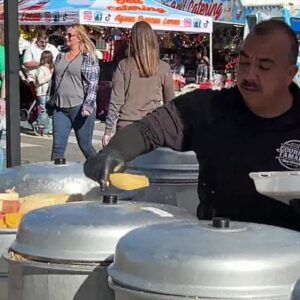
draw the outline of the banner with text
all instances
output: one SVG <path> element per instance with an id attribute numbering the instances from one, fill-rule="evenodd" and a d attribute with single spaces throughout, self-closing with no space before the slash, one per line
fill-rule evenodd
<path id="1" fill-rule="evenodd" d="M 240 0 L 156 0 L 165 5 L 172 8 L 196 14 L 203 16 L 211 16 L 214 21 L 222 22 L 226 22 L 244 25 L 245 21 L 245 11 L 242 5 Z"/>
<path id="2" fill-rule="evenodd" d="M 155 30 L 172 31 L 178 31 L 198 33 L 200 32 L 207 33 L 211 33 L 213 29 L 212 18 L 205 16 L 200 16 L 170 8 L 155 1 L 151 0 L 97 0 L 87 9 L 80 10 L 80 24 L 107 26 L 116 27 L 131 28 L 134 23 L 141 20 L 148 22 Z"/>

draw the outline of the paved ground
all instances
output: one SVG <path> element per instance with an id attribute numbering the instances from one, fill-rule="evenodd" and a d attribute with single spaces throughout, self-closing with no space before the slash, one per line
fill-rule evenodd
<path id="1" fill-rule="evenodd" d="M 24 122 L 21 122 L 21 160 L 22 164 L 37 162 L 45 161 L 49 161 L 50 159 L 52 144 L 52 136 L 35 136 L 28 123 Z M 68 145 L 66 153 L 66 159 L 74 161 L 84 161 L 84 157 L 81 152 L 77 144 L 74 132 L 72 131 L 70 136 Z M 96 120 L 93 140 L 93 144 L 97 151 L 101 149 L 101 140 L 104 130 L 104 124 Z"/>

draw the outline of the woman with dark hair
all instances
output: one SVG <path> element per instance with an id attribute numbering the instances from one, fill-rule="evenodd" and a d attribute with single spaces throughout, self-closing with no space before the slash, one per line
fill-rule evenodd
<path id="1" fill-rule="evenodd" d="M 174 90 L 171 70 L 168 64 L 160 60 L 159 55 L 159 47 L 156 34 L 148 23 L 142 21 L 134 24 L 131 31 L 129 57 L 120 62 L 114 74 L 112 91 L 106 123 L 105 132 L 102 141 L 103 146 L 106 146 L 113 134 L 115 126 L 117 130 L 143 118 L 146 115 L 165 103 L 171 101 L 174 97 Z"/>

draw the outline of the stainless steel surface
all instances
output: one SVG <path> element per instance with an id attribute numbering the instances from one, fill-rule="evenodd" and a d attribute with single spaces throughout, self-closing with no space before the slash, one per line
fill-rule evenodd
<path id="1" fill-rule="evenodd" d="M 107 266 L 93 264 L 87 265 L 79 265 L 67 264 L 43 263 L 32 261 L 16 261 L 9 259 L 6 252 L 5 257 L 9 262 L 9 300 L 97 300 L 114 300 L 114 295 L 112 290 L 108 287 L 107 280 Z"/>
<path id="2" fill-rule="evenodd" d="M 93 199 L 98 198 L 100 193 L 98 184 L 85 176 L 83 172 L 83 167 L 82 163 L 76 162 L 69 162 L 65 165 L 58 166 L 53 164 L 53 162 L 43 162 L 24 165 L 6 169 L 0 173 L 0 189 L 2 193 L 7 189 L 14 187 L 21 197 L 36 193 L 59 193 L 63 192 L 73 194 L 82 193 L 85 199 Z M 0 254 L 7 250 L 15 238 L 16 236 L 16 229 L 0 229 Z M 0 300 L 7 298 L 5 291 L 7 288 L 7 263 L 0 257 Z"/>
<path id="3" fill-rule="evenodd" d="M 23 218 L 19 228 L 16 240 L 13 242 L 11 248 L 16 252 L 46 261 L 58 260 L 69 261 L 99 262 L 100 261 L 112 261 L 112 257 L 114 253 L 115 246 L 120 238 L 129 231 L 137 227 L 144 225 L 161 222 L 167 222 L 179 219 L 192 219 L 191 214 L 174 206 L 158 204 L 142 203 L 120 202 L 115 205 L 105 205 L 98 201 L 71 203 L 62 205 L 58 205 L 37 210 L 27 214 Z"/>
<path id="4" fill-rule="evenodd" d="M 88 300 L 114 300 L 114 293 L 108 286 L 107 266 L 112 262 L 116 244 L 121 237 L 129 231 L 139 226 L 161 222 L 193 218 L 190 214 L 174 206 L 145 203 L 120 202 L 116 204 L 103 204 L 98 201 L 88 201 L 54 206 L 36 210 L 24 216 L 20 225 L 16 239 L 10 248 L 28 258 L 24 261 L 17 261 L 10 259 L 6 253 L 5 257 L 9 262 L 9 300 L 32 300 L 39 299 L 52 300 L 57 299 Z"/>
<path id="5" fill-rule="evenodd" d="M 109 284 L 110 288 L 114 290 L 114 300 L 209 300 L 205 299 L 197 297 L 188 298 L 184 296 L 181 297 L 179 296 L 168 295 L 156 294 L 144 291 L 139 291 L 124 287 L 117 284 L 116 284 L 110 280 L 109 279 Z M 210 300 L 221 300 L 219 299 L 213 298 L 209 298 L 209 299 Z M 235 300 L 241 300 L 243 299 L 233 299 Z"/>
<path id="6" fill-rule="evenodd" d="M 283 171 L 281 172 L 255 172 L 248 174 L 254 181 L 256 189 L 259 193 L 280 201 L 286 204 L 290 204 L 290 200 L 295 199 L 300 199 L 300 171 Z"/>
<path id="7" fill-rule="evenodd" d="M 0 300 L 7 300 L 8 298 L 8 280 L 7 276 L 0 276 Z"/>
<path id="8" fill-rule="evenodd" d="M 231 222 L 229 229 L 220 229 L 212 227 L 212 221 L 184 222 L 151 225 L 132 231 L 122 238 L 117 245 L 114 263 L 109 267 L 108 272 L 114 283 L 132 290 L 171 296 L 190 297 L 228 299 L 254 298 L 265 299 L 290 299 L 293 287 L 296 282 L 300 277 L 300 233 L 277 227 L 248 223 Z M 137 297 L 132 299 L 149 299 L 147 298 Z M 128 299 L 120 297 L 119 299 Z"/>
<path id="9" fill-rule="evenodd" d="M 197 208 L 200 202 L 198 197 L 197 188 L 198 183 L 182 183 L 184 184 L 176 183 L 160 183 L 156 182 L 149 185 L 151 186 L 144 190 L 134 192 L 130 193 L 133 195 L 128 194 L 131 200 L 136 201 L 162 203 L 179 207 L 187 210 L 195 216 L 196 216 Z"/>
<path id="10" fill-rule="evenodd" d="M 6 169 L 0 174 L 0 187 L 1 191 L 15 187 L 16 191 L 22 196 L 32 195 L 31 194 L 48 192 L 55 193 L 59 193 L 63 192 L 72 194 L 76 194 L 80 193 L 84 195 L 85 199 L 94 198 L 99 195 L 99 184 L 87 178 L 83 172 L 83 164 L 79 162 L 69 162 L 65 165 L 56 165 L 52 162 L 42 162 L 40 163 L 29 164 Z"/>
<path id="11" fill-rule="evenodd" d="M 11 244 L 15 239 L 16 235 L 16 229 L 1 229 L 0 232 L 0 251 L 1 251 L 0 255 L 5 251 L 7 251 Z M 7 276 L 7 263 L 1 259 L 0 260 L 0 277 Z"/>
<path id="12" fill-rule="evenodd" d="M 128 172 L 133 171 L 144 174 L 150 178 L 150 182 L 182 182 L 198 182 L 198 175 L 199 167 L 197 159 L 195 153 L 191 151 L 187 152 L 180 152 L 174 151 L 168 148 L 157 148 L 156 150 L 140 156 L 135 159 L 135 160 L 128 164 Z"/>
<path id="13" fill-rule="evenodd" d="M 0 257 L 0 300 L 7 300 L 8 298 L 8 266 L 7 262 Z M 14 240 L 16 236 L 16 230 L 14 229 L 1 229 L 0 232 L 0 255 L 5 251 L 7 251 L 11 244 Z"/>
<path id="14" fill-rule="evenodd" d="M 137 191 L 127 191 L 120 194 L 121 199 L 127 199 L 142 202 L 151 202 L 174 205 L 188 210 L 196 215 L 196 209 L 199 203 L 197 192 L 198 165 L 194 153 L 190 152 L 182 153 L 176 152 L 166 148 L 160 148 L 150 153 L 142 156 L 138 158 L 133 162 L 134 168 L 129 167 L 128 172 L 137 173 L 142 173 L 150 178 L 151 184 L 149 188 Z M 42 162 L 38 163 L 29 164 L 7 169 L 0 173 L 0 192 L 14 187 L 21 197 L 37 193 L 59 193 L 63 192 L 73 194 L 82 193 L 85 200 L 101 200 L 102 196 L 99 188 L 99 184 L 89 179 L 84 175 L 82 162 L 69 162 L 65 165 L 56 165 L 52 162 Z M 184 179 L 180 183 L 180 178 Z"/>
<path id="15" fill-rule="evenodd" d="M 127 172 L 132 173 L 145 174 L 149 179 L 150 183 L 150 187 L 140 192 L 133 193 L 131 199 L 135 201 L 154 202 L 163 203 L 177 206 L 186 209 L 195 215 L 199 204 L 199 200 L 197 192 L 199 166 L 194 152 L 177 152 L 167 148 L 159 148 L 144 155 L 138 157 L 128 165 Z"/>

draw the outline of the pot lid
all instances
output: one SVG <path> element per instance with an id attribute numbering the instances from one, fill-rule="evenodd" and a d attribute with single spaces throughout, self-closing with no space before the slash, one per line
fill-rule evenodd
<path id="1" fill-rule="evenodd" d="M 1 191 L 14 187 L 21 197 L 37 193 L 52 192 L 61 193 L 61 192 L 73 194 L 81 193 L 81 194 L 89 196 L 84 198 L 95 197 L 99 192 L 99 184 L 96 182 L 87 178 L 84 174 L 83 169 L 83 164 L 80 162 L 68 162 L 62 165 L 56 165 L 52 162 L 41 162 L 8 168 L 1 172 L 0 177 L 0 187 Z"/>
<path id="2" fill-rule="evenodd" d="M 128 164 L 128 172 L 132 173 L 132 171 L 139 173 L 145 174 L 149 178 L 151 182 L 162 181 L 173 181 L 177 180 L 185 182 L 190 181 L 194 182 L 198 180 L 199 165 L 195 154 L 193 151 L 183 152 L 178 152 L 173 150 L 169 148 L 158 148 L 144 155 L 139 156 L 134 160 Z"/>
<path id="3" fill-rule="evenodd" d="M 300 233 L 278 227 L 249 223 L 230 222 L 229 228 L 214 228 L 211 221 L 204 221 L 190 222 L 182 221 L 148 226 L 134 230 L 122 238 L 117 245 L 114 263 L 110 267 L 108 271 L 111 278 L 116 284 L 137 290 L 174 296 L 208 298 L 251 298 L 289 295 L 294 284 L 300 276 Z"/>
<path id="4" fill-rule="evenodd" d="M 195 218 L 187 212 L 174 206 L 147 203 L 121 202 L 117 204 L 106 204 L 96 201 L 69 203 L 61 205 L 56 205 L 33 211 L 24 216 L 19 227 L 16 239 L 11 246 L 11 250 L 35 259 L 46 261 L 55 260 L 85 262 L 90 262 L 111 261 L 115 250 L 115 246 L 120 238 L 129 231 L 139 226 L 160 222 L 168 222 L 178 219 L 182 219 Z"/>

